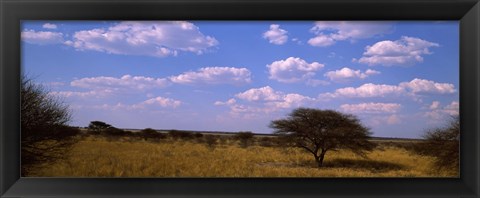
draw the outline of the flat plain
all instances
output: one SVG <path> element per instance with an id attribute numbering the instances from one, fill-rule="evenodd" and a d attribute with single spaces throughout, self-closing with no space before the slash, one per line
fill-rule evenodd
<path id="1" fill-rule="evenodd" d="M 434 168 L 434 158 L 417 154 L 409 148 L 417 142 L 413 140 L 370 140 L 377 143 L 377 147 L 364 158 L 356 155 L 350 151 L 341 149 L 327 153 L 323 167 L 317 167 L 312 155 L 299 148 L 285 147 L 279 146 L 272 143 L 272 137 L 263 137 L 255 136 L 247 146 L 232 138 L 216 136 L 214 143 L 208 143 L 206 136 L 187 139 L 167 137 L 153 141 L 139 138 L 127 137 L 107 137 L 91 135 L 81 138 L 67 154 L 64 158 L 53 163 L 36 166 L 29 176 L 34 177 L 455 177 L 458 173 L 454 170 L 441 170 Z"/>

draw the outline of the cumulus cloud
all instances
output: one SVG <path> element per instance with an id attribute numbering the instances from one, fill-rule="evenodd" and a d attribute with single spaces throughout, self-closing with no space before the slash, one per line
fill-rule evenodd
<path id="1" fill-rule="evenodd" d="M 353 114 L 360 113 L 395 113 L 401 108 L 401 104 L 395 103 L 362 103 L 358 104 L 344 104 L 340 106 L 341 110 L 350 113 L 355 113 Z"/>
<path id="2" fill-rule="evenodd" d="M 290 57 L 284 60 L 275 61 L 267 66 L 269 73 L 269 78 L 285 83 L 290 83 L 302 81 L 309 79 L 315 75 L 317 71 L 323 68 L 325 64 L 321 64 L 317 62 L 308 63 L 304 60 L 297 57 Z"/>
<path id="3" fill-rule="evenodd" d="M 399 86 L 404 88 L 408 91 L 415 94 L 445 94 L 453 93 L 457 92 L 453 84 L 445 83 L 437 83 L 433 81 L 422 79 L 420 79 L 416 78 L 409 82 L 401 82 Z"/>
<path id="4" fill-rule="evenodd" d="M 128 55 L 138 55 L 158 57 L 174 56 L 181 52 L 189 52 L 197 54 L 202 54 L 212 47 L 218 45 L 218 41 L 212 37 L 203 35 L 200 31 L 198 27 L 191 23 L 182 21 L 154 21 L 144 22 L 126 21 L 114 25 L 110 27 L 79 31 L 74 34 L 72 40 L 65 43 L 79 50 L 91 50 L 113 54 Z"/>
<path id="5" fill-rule="evenodd" d="M 236 100 L 232 98 L 224 102 L 220 101 L 217 101 L 213 104 L 218 105 L 232 105 L 236 103 Z"/>
<path id="6" fill-rule="evenodd" d="M 253 88 L 241 93 L 236 94 L 235 96 L 240 99 L 250 101 L 259 101 L 257 100 L 270 101 L 278 100 L 282 97 L 282 93 L 274 90 L 269 86 L 264 86 L 266 87 L 257 88 Z"/>
<path id="7" fill-rule="evenodd" d="M 43 28 L 48 29 L 57 29 L 57 25 L 49 23 L 46 23 L 42 25 Z"/>
<path id="8" fill-rule="evenodd" d="M 380 97 L 384 97 L 392 95 L 398 95 L 403 94 L 405 90 L 401 87 L 395 85 L 375 84 L 372 83 L 362 84 L 361 86 L 356 88 L 352 87 L 341 88 L 332 93 L 328 93 L 320 94 L 320 98 L 337 98 L 341 97 L 352 98 L 359 98 Z"/>
<path id="9" fill-rule="evenodd" d="M 71 86 L 94 90 L 98 90 L 115 92 L 119 92 L 128 90 L 129 92 L 134 91 L 145 91 L 151 89 L 159 88 L 163 88 L 169 85 L 169 81 L 164 78 L 153 78 L 149 77 L 125 75 L 119 78 L 113 77 L 107 77 L 103 76 L 97 77 L 83 78 L 75 80 L 70 83 Z"/>
<path id="10" fill-rule="evenodd" d="M 182 84 L 230 84 L 237 85 L 249 83 L 251 82 L 251 73 L 248 69 L 244 68 L 226 67 L 205 67 L 207 68 L 202 68 L 195 72 L 191 71 L 190 72 L 186 72 L 177 76 L 173 76 L 169 78 L 172 82 Z"/>
<path id="11" fill-rule="evenodd" d="M 161 97 L 159 96 L 160 97 L 151 98 L 142 102 L 134 104 L 128 104 L 118 103 L 114 105 L 106 104 L 94 106 L 93 108 L 101 109 L 106 110 L 137 110 L 144 109 L 165 108 L 176 108 L 182 104 L 182 102 L 178 100 L 173 100 L 175 99 Z"/>
<path id="12" fill-rule="evenodd" d="M 331 71 L 330 71 L 324 74 L 324 75 L 332 81 L 339 82 L 343 82 L 354 79 L 364 79 L 372 75 L 380 74 L 380 72 L 378 71 L 369 69 L 364 72 L 362 72 L 359 70 L 354 70 L 347 67 L 345 67 L 339 70 Z"/>
<path id="13" fill-rule="evenodd" d="M 359 87 L 351 87 L 341 88 L 336 90 L 332 93 L 324 93 L 319 95 L 320 98 L 328 99 L 329 98 L 339 98 L 343 97 L 350 98 L 363 98 L 378 97 L 395 96 L 406 95 L 415 97 L 419 95 L 440 94 L 449 94 L 457 92 L 453 84 L 445 83 L 437 83 L 433 81 L 415 78 L 415 79 L 409 82 L 402 82 L 398 85 L 394 85 L 376 84 L 370 83 L 364 84 Z"/>
<path id="14" fill-rule="evenodd" d="M 148 106 L 155 106 L 166 107 L 170 107 L 175 108 L 181 105 L 182 103 L 181 101 L 168 98 L 160 97 L 160 96 L 158 97 L 149 99 L 139 104 L 139 106 L 144 108 Z"/>
<path id="15" fill-rule="evenodd" d="M 21 40 L 27 43 L 41 45 L 56 44 L 60 44 L 64 42 L 63 34 L 58 32 L 43 31 L 25 30 L 21 32 Z"/>
<path id="16" fill-rule="evenodd" d="M 282 30 L 278 24 L 272 24 L 271 26 L 270 24 L 270 29 L 267 31 L 263 33 L 263 38 L 267 39 L 271 43 L 276 45 L 280 45 L 285 44 L 288 40 L 287 31 L 283 29 Z"/>
<path id="17" fill-rule="evenodd" d="M 449 114 L 453 116 L 459 115 L 459 106 L 460 106 L 458 101 L 452 101 L 450 104 L 444 107 L 444 111 Z"/>
<path id="18" fill-rule="evenodd" d="M 264 86 L 266 87 L 253 88 L 237 94 L 236 93 L 235 97 L 240 100 L 233 99 L 235 98 L 230 99 L 225 102 L 219 101 L 215 102 L 215 105 L 227 105 L 230 109 L 230 113 L 238 116 L 240 114 L 246 114 L 251 115 L 257 113 L 262 113 L 264 114 L 278 111 L 284 109 L 286 109 L 303 106 L 316 101 L 314 98 L 309 97 L 294 93 L 285 93 L 277 91 L 268 86 Z"/>
<path id="19" fill-rule="evenodd" d="M 376 65 L 389 66 L 407 66 L 412 65 L 419 62 L 423 62 L 423 56 L 431 54 L 430 48 L 435 47 L 439 47 L 439 44 L 417 38 L 404 36 L 399 40 L 393 41 L 389 40 L 381 41 L 374 44 L 374 45 L 365 47 L 365 51 L 362 56 L 359 60 L 354 59 L 354 61 L 372 66 Z"/>
<path id="20" fill-rule="evenodd" d="M 316 35 L 315 37 L 308 40 L 308 43 L 313 46 L 322 47 L 330 46 L 334 44 L 338 41 L 343 41 L 348 40 L 352 42 L 360 39 L 364 39 L 389 33 L 392 31 L 392 25 L 388 23 L 384 22 L 371 22 L 365 21 L 361 22 L 355 21 L 356 22 L 338 21 L 317 21 L 310 31 Z"/>
<path id="21" fill-rule="evenodd" d="M 458 116 L 459 114 L 459 102 L 457 101 L 453 101 L 449 104 L 444 106 L 441 106 L 440 102 L 436 101 L 433 101 L 429 109 L 430 111 L 425 112 L 423 115 L 428 118 L 432 121 L 436 122 L 437 121 L 442 121 L 446 119 L 447 117 L 452 116 Z"/>
<path id="22" fill-rule="evenodd" d="M 294 93 L 291 93 L 287 94 L 281 95 L 280 100 L 267 102 L 266 105 L 272 107 L 276 109 L 285 109 L 303 106 L 307 103 L 315 101 L 315 99 L 309 97 Z"/>

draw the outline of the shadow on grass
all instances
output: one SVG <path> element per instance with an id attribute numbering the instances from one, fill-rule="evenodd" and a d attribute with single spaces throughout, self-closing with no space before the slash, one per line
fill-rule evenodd
<path id="1" fill-rule="evenodd" d="M 374 172 L 383 172 L 396 170 L 400 170 L 406 168 L 406 167 L 400 164 L 392 163 L 391 162 L 377 161 L 365 159 L 335 159 L 333 160 L 324 162 L 324 167 L 331 168 L 345 168 L 362 169 L 366 169 L 370 170 Z"/>

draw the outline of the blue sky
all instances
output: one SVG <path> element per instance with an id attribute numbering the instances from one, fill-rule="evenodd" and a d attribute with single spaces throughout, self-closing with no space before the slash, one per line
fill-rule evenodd
<path id="1" fill-rule="evenodd" d="M 72 126 L 87 126 L 90 121 L 101 120 L 120 128 L 141 128 L 229 131 L 252 131 L 258 133 L 271 133 L 273 129 L 267 128 L 271 120 L 283 118 L 294 108 L 305 107 L 336 110 L 357 115 L 365 125 L 371 128 L 374 136 L 419 138 L 427 128 L 444 125 L 450 116 L 459 115 L 459 27 L 457 21 L 418 21 L 414 22 L 374 21 L 204 21 L 135 21 L 23 21 L 22 26 L 22 72 L 48 88 L 53 96 L 61 98 L 70 105 L 73 115 Z"/>

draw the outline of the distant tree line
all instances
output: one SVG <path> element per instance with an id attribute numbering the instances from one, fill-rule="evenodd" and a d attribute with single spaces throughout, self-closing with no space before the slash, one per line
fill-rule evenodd
<path id="1" fill-rule="evenodd" d="M 236 142 L 241 148 L 246 148 L 254 145 L 267 146 L 279 146 L 284 144 L 279 142 L 283 141 L 283 139 L 275 137 L 269 137 L 255 138 L 254 134 L 250 131 L 240 131 L 230 135 L 218 134 L 203 134 L 199 132 L 194 132 L 178 130 L 169 130 L 165 133 L 165 129 L 161 131 L 150 128 L 146 128 L 136 132 L 120 129 L 113 126 L 102 121 L 91 121 L 87 128 L 87 133 L 84 135 L 97 135 L 106 137 L 111 140 L 117 139 L 122 137 L 126 137 L 146 140 L 147 141 L 155 142 L 168 141 L 165 139 L 177 140 L 194 141 L 205 144 L 210 148 L 215 148 L 216 145 Z"/>

